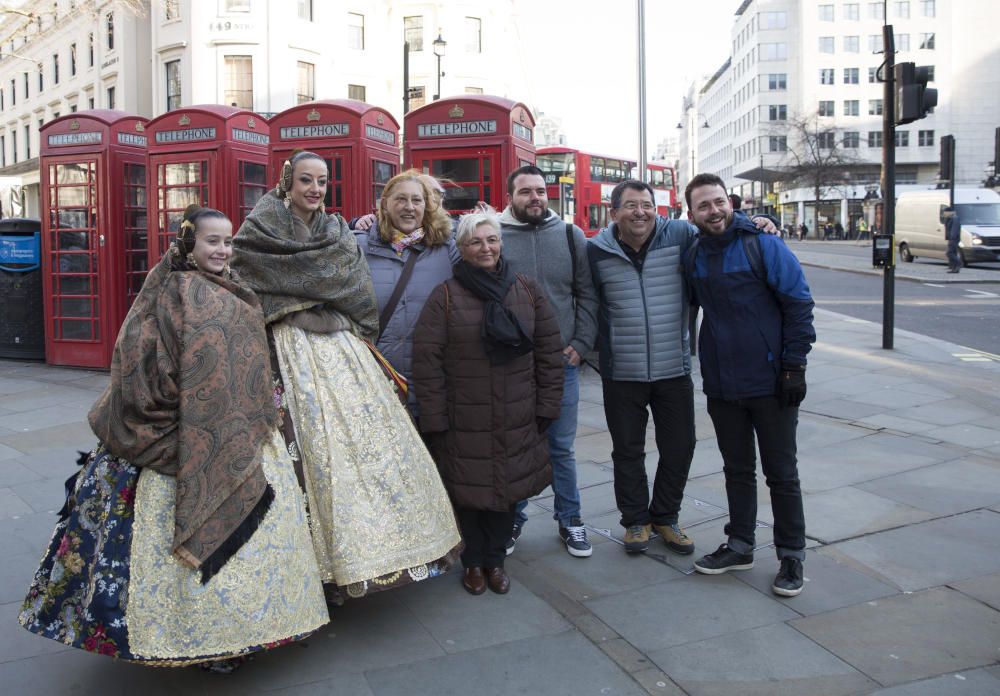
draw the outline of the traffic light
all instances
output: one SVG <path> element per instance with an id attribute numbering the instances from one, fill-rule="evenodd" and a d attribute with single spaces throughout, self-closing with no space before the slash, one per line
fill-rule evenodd
<path id="1" fill-rule="evenodd" d="M 904 62 L 894 65 L 895 95 L 895 125 L 903 125 L 924 118 L 937 104 L 937 90 L 933 88 L 928 88 L 927 84 L 932 75 L 931 70 L 927 65 L 918 67 L 912 62 Z"/>
<path id="2" fill-rule="evenodd" d="M 955 140 L 953 135 L 945 135 L 940 138 L 940 161 L 939 180 L 950 182 L 954 179 L 954 166 Z"/>

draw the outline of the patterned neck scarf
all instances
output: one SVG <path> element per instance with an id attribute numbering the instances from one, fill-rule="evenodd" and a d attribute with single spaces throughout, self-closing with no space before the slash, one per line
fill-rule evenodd
<path id="1" fill-rule="evenodd" d="M 397 232 L 394 237 L 391 245 L 397 256 L 401 256 L 405 248 L 414 244 L 422 240 L 424 236 L 423 229 L 418 229 L 408 235 Z"/>

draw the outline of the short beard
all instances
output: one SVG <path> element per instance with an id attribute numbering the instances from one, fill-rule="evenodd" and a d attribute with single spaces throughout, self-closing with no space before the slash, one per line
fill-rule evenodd
<path id="1" fill-rule="evenodd" d="M 529 224 L 538 225 L 548 217 L 548 209 L 544 207 L 541 215 L 532 215 L 527 212 L 527 207 L 520 208 L 512 204 L 512 211 L 513 215 L 518 221 Z"/>

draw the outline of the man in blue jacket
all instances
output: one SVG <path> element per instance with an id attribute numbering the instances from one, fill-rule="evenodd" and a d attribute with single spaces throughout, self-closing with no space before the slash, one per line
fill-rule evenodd
<path id="1" fill-rule="evenodd" d="M 813 326 L 813 301 L 798 261 L 779 238 L 760 234 L 744 214 L 732 211 L 723 180 L 713 174 L 696 175 L 685 190 L 689 218 L 701 232 L 682 264 L 692 298 L 704 311 L 699 350 L 703 387 L 723 459 L 730 518 L 725 530 L 729 541 L 694 563 L 695 570 L 709 575 L 752 568 L 756 521 L 755 435 L 759 446 L 763 472 L 770 492 L 774 524 L 774 542 L 781 565 L 771 590 L 781 596 L 795 596 L 802 591 L 805 541 L 805 524 L 796 458 L 798 407 L 806 395 L 806 356 L 816 338 Z"/>

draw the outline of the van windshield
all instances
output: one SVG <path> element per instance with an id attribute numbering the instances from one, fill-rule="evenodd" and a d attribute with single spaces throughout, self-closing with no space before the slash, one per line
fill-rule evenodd
<path id="1" fill-rule="evenodd" d="M 962 225 L 996 225 L 1000 226 L 1000 203 L 983 203 L 979 204 L 960 204 L 956 206 L 960 220 Z"/>

